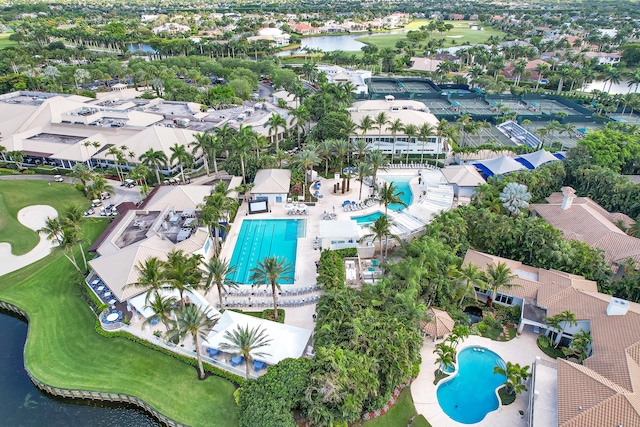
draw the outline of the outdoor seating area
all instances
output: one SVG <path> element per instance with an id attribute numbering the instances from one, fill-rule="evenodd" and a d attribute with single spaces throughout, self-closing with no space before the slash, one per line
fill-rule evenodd
<path id="1" fill-rule="evenodd" d="M 414 162 L 404 163 L 401 162 L 396 164 L 388 164 L 383 167 L 386 169 L 423 169 L 440 170 L 437 166 L 426 163 L 418 163 Z"/>
<path id="2" fill-rule="evenodd" d="M 269 308 L 273 306 L 272 298 L 256 300 L 249 299 L 227 300 L 225 303 L 225 307 L 230 308 L 248 308 L 252 307 L 265 308 Z M 320 299 L 320 295 L 311 295 L 311 296 L 295 299 L 284 299 L 278 298 L 277 303 L 279 308 L 294 307 L 300 307 L 315 304 Z M 217 303 L 215 307 L 219 308 L 219 303 Z"/>
<path id="3" fill-rule="evenodd" d="M 283 205 L 283 207 L 287 213 L 287 215 L 304 215 L 308 214 L 308 209 L 307 205 L 303 204 L 296 204 L 298 203 L 291 204 L 287 204 Z"/>
<path id="4" fill-rule="evenodd" d="M 119 323 L 123 321 L 123 313 L 121 310 L 117 311 L 113 310 L 114 311 L 109 311 L 105 313 L 104 317 L 101 319 L 103 324 L 107 325 Z"/>
<path id="5" fill-rule="evenodd" d="M 115 308 L 115 304 L 119 302 L 118 300 L 112 293 L 107 286 L 103 283 L 101 279 L 97 277 L 93 277 L 88 283 L 90 287 L 93 291 L 95 295 L 99 298 L 102 303 L 110 305 L 113 310 Z"/>
<path id="6" fill-rule="evenodd" d="M 336 220 L 337 218 L 337 216 L 334 209 L 334 212 L 328 212 L 325 210 L 322 215 L 321 218 L 323 220 Z"/>
<path id="7" fill-rule="evenodd" d="M 273 294 L 271 288 L 265 289 L 256 289 L 252 287 L 248 289 L 233 289 L 229 292 L 223 291 L 222 294 L 225 297 L 248 297 L 252 296 L 259 297 L 271 297 Z M 287 297 L 288 296 L 299 296 L 319 291 L 322 288 L 318 285 L 289 289 L 284 288 L 279 292 L 279 296 Z"/>
<path id="8" fill-rule="evenodd" d="M 342 204 L 342 206 L 345 212 L 356 211 L 364 209 L 368 207 L 368 205 L 364 202 L 360 201 L 360 202 L 345 200 Z"/>

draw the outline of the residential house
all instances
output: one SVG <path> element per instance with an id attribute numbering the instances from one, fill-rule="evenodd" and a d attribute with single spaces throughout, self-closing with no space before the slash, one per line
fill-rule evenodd
<path id="1" fill-rule="evenodd" d="M 605 259 L 615 271 L 630 258 L 640 263 L 640 239 L 628 235 L 617 226 L 618 222 L 628 228 L 634 221 L 623 213 L 609 213 L 598 204 L 588 197 L 576 197 L 574 188 L 568 187 L 563 187 L 561 192 L 554 193 L 547 198 L 547 203 L 531 204 L 530 209 L 537 215 L 543 218 L 552 225 L 562 231 L 567 239 L 582 241 L 592 247 L 600 249 L 604 252 Z"/>
<path id="2" fill-rule="evenodd" d="M 569 343 L 573 335 L 581 330 L 590 332 L 592 340 L 586 359 L 580 364 L 565 359 L 557 359 L 557 411 L 557 420 L 551 424 L 561 427 L 600 426 L 623 426 L 640 425 L 640 382 L 640 305 L 598 292 L 596 283 L 568 273 L 526 266 L 519 262 L 469 250 L 465 256 L 464 265 L 472 263 L 484 270 L 490 265 L 496 266 L 500 263 L 505 263 L 516 277 L 509 288 L 500 288 L 494 297 L 495 303 L 506 305 L 519 305 L 521 309 L 520 332 L 526 327 L 547 329 L 546 334 L 565 344 Z M 577 322 L 573 325 L 564 323 L 564 332 L 548 329 L 544 319 L 559 314 L 566 310 L 574 314 Z M 549 408 L 536 409 L 536 401 L 534 397 L 530 410 L 536 420 L 536 411 L 544 412 L 544 419 L 548 420 Z M 479 290 L 479 296 L 488 297 L 490 293 Z M 534 374 L 533 385 L 537 381 Z"/>
<path id="3" fill-rule="evenodd" d="M 290 35 L 284 32 L 278 28 L 262 28 L 258 30 L 258 35 L 256 36 L 247 37 L 247 41 L 250 42 L 261 40 L 273 41 L 276 46 L 284 46 L 289 45 Z"/>
<path id="4" fill-rule="evenodd" d="M 453 186 L 455 196 L 470 198 L 477 187 L 486 183 L 486 181 L 478 171 L 476 168 L 470 165 L 452 165 L 441 169 L 441 171 L 448 183 Z"/>
<path id="5" fill-rule="evenodd" d="M 621 60 L 621 56 L 620 52 L 584 52 L 585 57 L 591 60 L 592 59 L 597 58 L 599 64 L 603 65 L 604 64 L 613 65 L 618 64 Z"/>
<path id="6" fill-rule="evenodd" d="M 156 35 L 162 33 L 166 33 L 173 34 L 190 32 L 191 28 L 188 26 L 175 23 L 165 23 L 160 26 L 156 27 L 155 26 L 152 30 Z"/>

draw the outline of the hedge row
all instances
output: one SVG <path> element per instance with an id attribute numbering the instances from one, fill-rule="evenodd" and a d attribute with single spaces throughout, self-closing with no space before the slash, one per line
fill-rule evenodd
<path id="1" fill-rule="evenodd" d="M 172 357 L 182 362 L 192 366 L 197 366 L 197 360 L 174 352 L 154 344 L 148 341 L 135 336 L 125 331 L 120 330 L 116 331 L 105 331 L 102 327 L 98 319 L 95 324 L 95 328 L 96 332 L 103 336 L 108 338 L 121 337 L 137 343 L 151 349 Z M 204 369 L 212 374 L 228 380 L 241 387 L 246 381 L 245 379 L 237 375 L 225 371 L 203 361 L 203 365 Z"/>
<path id="2" fill-rule="evenodd" d="M 339 286 L 343 286 L 345 282 L 345 276 L 343 262 L 343 258 L 352 257 L 357 256 L 357 248 L 348 248 L 333 251 L 329 250 L 322 251 L 319 262 L 317 283 L 327 289 L 331 289 Z"/>

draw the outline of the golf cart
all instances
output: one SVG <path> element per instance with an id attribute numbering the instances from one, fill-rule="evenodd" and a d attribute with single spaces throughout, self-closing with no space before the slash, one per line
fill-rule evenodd
<path id="1" fill-rule="evenodd" d="M 63 179 L 61 175 L 55 175 L 54 177 L 54 181 L 57 182 L 63 182 Z"/>
<path id="2" fill-rule="evenodd" d="M 92 207 L 97 207 L 102 205 L 102 201 L 99 199 L 94 199 L 92 202 Z"/>

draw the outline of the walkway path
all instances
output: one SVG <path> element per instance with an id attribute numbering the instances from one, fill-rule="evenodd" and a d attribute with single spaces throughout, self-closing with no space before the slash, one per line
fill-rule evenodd
<path id="1" fill-rule="evenodd" d="M 441 427 L 462 427 L 467 425 L 454 421 L 445 414 L 438 403 L 436 393 L 436 387 L 433 383 L 434 379 L 434 372 L 437 366 L 435 362 L 436 357 L 433 353 L 435 345 L 432 341 L 426 340 L 421 350 L 422 361 L 420 373 L 411 386 L 412 395 L 417 412 L 425 416 L 431 425 Z M 505 360 L 522 365 L 532 365 L 537 356 L 544 360 L 553 361 L 537 347 L 536 340 L 538 335 L 526 330 L 522 335 L 507 342 L 500 342 L 477 336 L 471 336 L 458 346 L 458 353 L 463 349 L 470 346 L 482 346 L 495 352 Z M 523 427 L 527 426 L 526 419 L 519 418 L 518 410 L 526 411 L 529 397 L 527 391 L 518 396 L 513 404 L 506 406 L 502 406 L 497 410 L 490 413 L 479 423 L 473 424 L 474 426 L 509 427 Z"/>
<path id="2" fill-rule="evenodd" d="M 43 236 L 40 236 L 40 240 L 36 247 L 26 254 L 19 256 L 11 254 L 11 244 L 4 242 L 0 242 L 0 272 L 0 276 L 19 269 L 43 258 L 49 254 L 54 244 Z M 57 217 L 58 213 L 53 207 L 46 205 L 34 205 L 23 208 L 19 211 L 17 217 L 20 222 L 25 226 L 35 231 L 43 227 L 48 217 Z"/>

